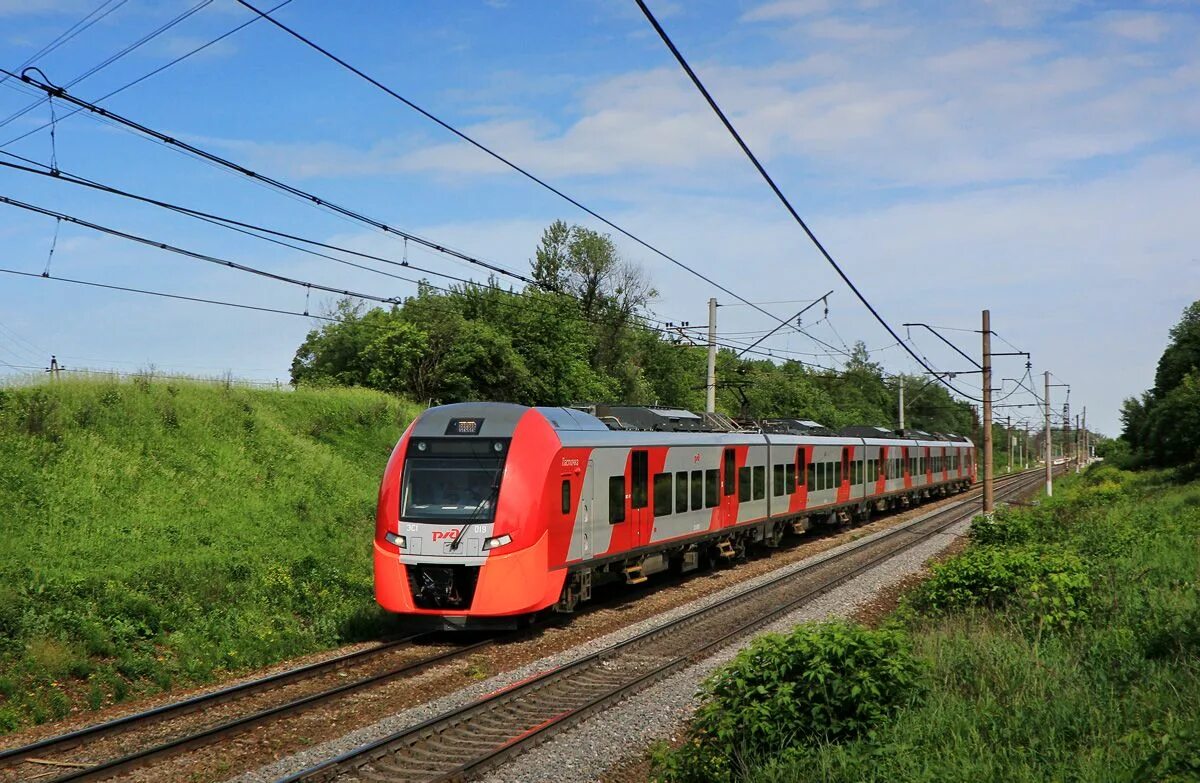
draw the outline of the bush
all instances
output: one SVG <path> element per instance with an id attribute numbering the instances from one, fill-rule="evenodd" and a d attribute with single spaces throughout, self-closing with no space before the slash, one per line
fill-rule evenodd
<path id="1" fill-rule="evenodd" d="M 788 635 L 770 634 L 760 637 L 708 680 L 702 690 L 704 702 L 696 714 L 686 744 L 674 751 L 660 751 L 654 756 L 657 775 L 665 781 L 703 781 L 727 779 L 735 772 L 798 742 L 838 742 L 868 734 L 882 719 L 917 697 L 920 667 L 903 632 L 873 629 L 837 622 L 799 626 Z"/>
<path id="2" fill-rule="evenodd" d="M 1002 506 L 993 516 L 978 516 L 972 522 L 970 528 L 970 536 L 973 542 L 984 545 L 1009 545 L 1026 543 L 1032 540 L 1034 532 L 1034 521 L 1032 515 L 1027 512 Z"/>
<path id="3" fill-rule="evenodd" d="M 1085 604 L 1091 581 L 1084 563 L 1078 556 L 1030 547 L 1007 549 L 996 547 L 980 547 L 969 550 L 959 557 L 934 566 L 932 577 L 919 586 L 908 599 L 909 605 L 919 611 L 936 614 L 973 607 L 996 608 L 1015 601 L 1029 609 L 1029 618 L 1038 626 L 1066 627 L 1085 617 Z"/>

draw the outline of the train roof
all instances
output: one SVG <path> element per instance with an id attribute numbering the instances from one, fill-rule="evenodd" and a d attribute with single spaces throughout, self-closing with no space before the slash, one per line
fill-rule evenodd
<path id="1" fill-rule="evenodd" d="M 485 402 L 466 402 L 433 407 L 423 412 L 413 424 L 412 435 L 419 437 L 507 437 L 512 435 L 520 419 L 532 410 L 541 415 L 558 433 L 564 445 L 599 443 L 611 445 L 720 445 L 739 441 L 749 443 L 814 443 L 824 445 L 842 444 L 948 446 L 973 445 L 969 439 L 954 435 L 931 434 L 913 430 L 896 433 L 879 427 L 848 427 L 835 432 L 815 422 L 796 419 L 772 419 L 764 421 L 761 429 L 741 429 L 730 419 L 720 414 L 699 413 L 665 406 L 627 406 L 599 405 L 588 408 L 545 406 L 530 407 L 511 403 Z"/>

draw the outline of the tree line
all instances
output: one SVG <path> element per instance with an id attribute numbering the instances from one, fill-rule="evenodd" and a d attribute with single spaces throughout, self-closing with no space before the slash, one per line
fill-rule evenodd
<path id="1" fill-rule="evenodd" d="M 1108 456 L 1135 466 L 1180 467 L 1200 472 L 1200 299 L 1186 307 L 1180 320 L 1170 331 L 1168 344 L 1157 364 L 1154 386 L 1138 397 L 1127 398 L 1123 404 L 1121 414 L 1123 430 L 1121 437 L 1109 445 Z"/>
<path id="2" fill-rule="evenodd" d="M 310 332 L 292 359 L 291 377 L 293 384 L 362 386 L 386 391 L 427 405 L 472 400 L 499 400 L 531 405 L 565 405 L 600 402 L 655 404 L 700 411 L 704 408 L 707 350 L 657 330 L 644 318 L 657 292 L 642 267 L 622 258 L 610 236 L 558 220 L 545 229 L 530 264 L 534 283 L 519 290 L 501 288 L 494 278 L 483 284 L 460 284 L 447 289 L 422 284 L 416 295 L 391 308 L 371 307 L 343 299 L 332 311 L 333 320 Z M 972 408 L 922 376 L 888 376 L 860 342 L 851 349 L 837 374 L 797 362 L 742 356 L 727 348 L 717 354 L 717 410 L 737 418 L 790 417 L 813 420 L 834 428 L 855 424 L 896 428 L 900 382 L 907 388 L 906 425 L 911 428 L 971 435 L 976 422 Z"/>

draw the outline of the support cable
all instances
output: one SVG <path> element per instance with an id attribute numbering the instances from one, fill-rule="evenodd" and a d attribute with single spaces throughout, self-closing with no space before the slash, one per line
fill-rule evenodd
<path id="1" fill-rule="evenodd" d="M 190 258 L 227 267 L 239 271 L 271 279 L 288 284 L 366 300 L 387 304 L 397 304 L 402 300 L 397 297 L 385 297 L 336 288 L 278 274 L 215 256 L 185 249 L 180 247 L 91 222 L 68 214 L 26 203 L 0 195 L 0 203 L 54 218 L 59 222 L 64 221 L 105 234 Z M 50 277 L 48 264 L 41 277 Z M 407 280 L 415 284 L 420 281 Z"/>
<path id="2" fill-rule="evenodd" d="M 430 249 L 534 286 L 539 284 L 527 276 L 449 248 L 381 221 L 268 175 L 261 174 L 226 158 L 141 124 L 127 117 L 71 95 L 65 88 L 35 79 L 26 71 L 20 74 L 21 80 L 53 96 L 82 108 L 99 116 L 111 119 L 144 135 L 180 149 L 199 158 L 226 168 L 285 193 L 386 233 L 405 238 Z"/>
<path id="3" fill-rule="evenodd" d="M 657 33 L 743 152 L 789 213 L 832 268 L 880 324 L 899 342 L 900 337 L 858 288 L 799 214 L 733 125 L 650 10 L 643 0 L 634 0 Z M 947 381 L 941 380 L 942 384 L 964 397 L 977 402 L 983 400 L 963 393 Z M 933 368 L 914 352 L 908 351 L 928 372 L 936 374 Z M 237 0 L 244 4 L 246 0 Z"/>
<path id="4" fill-rule="evenodd" d="M 294 38 L 377 88 L 482 152 L 579 209 L 610 228 L 655 254 L 739 301 L 778 322 L 783 321 L 778 316 L 745 298 L 701 272 L 684 263 L 592 209 L 547 181 L 502 155 L 445 121 L 297 31 L 274 18 L 269 11 L 262 11 L 245 0 L 237 0 L 240 4 L 254 12 Z"/>
<path id="5" fill-rule="evenodd" d="M 68 82 L 63 86 L 69 88 L 86 79 L 124 57 L 177 25 L 212 3 L 214 0 L 200 0 L 200 2 L 175 17 L 131 44 L 122 49 Z M 44 98 L 37 100 L 0 121 L 0 128 L 5 126 L 34 110 L 49 98 Z M 6 73 L 5 78 L 12 78 L 14 74 Z M 23 72 L 24 68 L 17 68 Z"/>
<path id="6" fill-rule="evenodd" d="M 253 16 L 249 20 L 238 25 L 226 32 L 200 45 L 135 79 L 107 93 L 96 100 L 97 104 L 150 78 L 212 46 L 259 20 L 260 16 Z M 49 126 L 45 124 L 23 133 L 0 144 L 0 148 L 4 148 L 44 129 Z M 272 13 L 288 4 L 293 0 L 283 0 L 271 9 Z M 64 115 L 63 120 L 68 119 L 84 110 L 77 108 Z M 10 77 L 4 75 L 0 82 Z M 17 68 L 21 70 L 23 65 Z"/>

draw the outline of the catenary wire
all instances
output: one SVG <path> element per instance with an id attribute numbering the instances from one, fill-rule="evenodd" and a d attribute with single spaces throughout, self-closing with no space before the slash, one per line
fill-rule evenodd
<path id="1" fill-rule="evenodd" d="M 317 290 L 387 304 L 398 304 L 401 300 L 397 297 L 387 297 L 342 289 L 282 275 L 208 254 L 198 252 L 126 232 L 79 218 L 65 213 L 31 204 L 0 195 L 0 203 L 61 220 L 98 232 L 179 255 L 311 290 Z M 417 279 L 401 278 L 411 283 L 420 284 Z M 50 277 L 48 272 L 42 276 Z"/>
<path id="2" fill-rule="evenodd" d="M 216 44 L 262 18 L 256 15 L 224 33 L 186 52 L 96 99 L 97 104 L 150 78 Z M 0 148 L 6 147 L 12 144 L 49 127 L 50 123 L 47 122 L 0 144 Z M 58 120 L 60 122 L 82 112 L 81 108 L 75 108 Z M 289 4 L 293 0 L 283 0 L 271 9 L 271 13 Z"/>
<path id="3" fill-rule="evenodd" d="M 284 237 L 300 242 L 381 262 L 406 269 L 438 276 L 469 286 L 481 286 L 482 282 L 435 271 L 418 266 L 287 233 L 139 195 L 75 175 L 60 169 L 56 172 L 49 170 L 44 164 L 0 149 L 1 154 L 47 169 L 45 171 L 0 160 L 0 166 L 55 179 L 146 203 L 269 242 L 370 272 L 411 282 L 409 278 L 353 262 L 273 238 Z M 643 322 L 660 331 L 665 321 L 631 312 L 630 317 Z M 523 291 L 512 291 L 516 295 L 528 298 L 529 294 Z M 425 283 L 436 290 L 451 290 Z"/>
<path id="4" fill-rule="evenodd" d="M 36 80 L 26 72 L 20 75 L 21 80 L 42 90 L 51 96 L 74 104 L 88 111 L 113 120 L 138 132 L 185 151 L 195 156 L 236 172 L 244 176 L 358 222 L 418 244 L 530 285 L 539 285 L 527 276 L 442 245 L 410 232 L 402 230 L 358 211 L 267 175 L 261 174 L 233 161 L 189 143 L 148 127 L 124 116 L 72 95 L 63 88 Z"/>
<path id="5" fill-rule="evenodd" d="M 777 322 L 783 322 L 780 317 L 745 298 L 701 272 L 684 263 L 592 209 L 547 181 L 483 144 L 448 122 L 435 115 L 307 37 L 273 17 L 270 11 L 263 11 L 244 0 L 238 2 L 307 46 L 346 69 L 479 150 L 581 210 L 597 220 L 660 257 L 736 299 L 743 304 L 752 307 Z"/>
<path id="6" fill-rule="evenodd" d="M 643 0 L 635 1 L 652 26 L 714 112 L 785 208 L 829 264 L 860 301 L 893 338 L 899 341 L 900 337 L 893 328 L 876 309 L 854 283 L 803 219 L 746 143 Z M 962 396 L 977 402 L 982 400 L 963 393 L 948 382 L 939 378 L 939 382 Z M 933 368 L 914 352 L 913 356 L 930 372 L 936 374 Z M 246 0 L 237 0 L 244 4 Z"/>
<path id="7" fill-rule="evenodd" d="M 246 235 L 345 265 L 402 280 L 409 279 L 388 272 L 299 246 L 283 240 L 287 239 L 335 251 L 464 283 L 471 283 L 475 281 L 407 263 L 274 230 L 265 227 L 137 194 L 60 169 L 52 169 L 45 164 L 1 149 L 0 154 L 25 162 L 28 166 L 0 161 L 1 167 L 49 178 L 147 204 Z"/>
<path id="8" fill-rule="evenodd" d="M 110 56 L 65 84 L 64 87 L 71 87 L 86 79 L 161 35 L 212 3 L 214 0 L 201 0 L 197 4 L 186 10 L 154 30 Z M 6 126 L 46 102 L 50 98 L 42 98 L 30 104 L 0 121 L 0 127 Z M 4 78 L 10 78 L 13 74 L 7 74 Z"/>
<path id="9" fill-rule="evenodd" d="M 112 13 L 125 4 L 128 0 L 109 0 L 104 0 L 98 6 L 53 39 L 36 52 L 25 59 L 16 69 L 19 70 L 34 63 L 40 58 L 51 53 Z M 8 82 L 9 76 L 0 77 L 0 83 Z"/>

